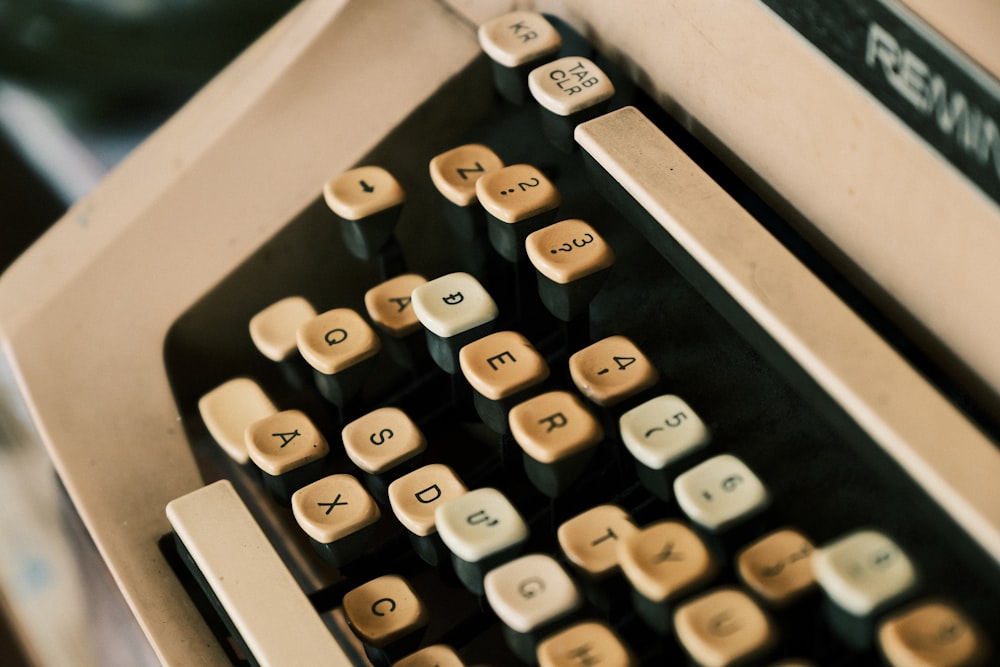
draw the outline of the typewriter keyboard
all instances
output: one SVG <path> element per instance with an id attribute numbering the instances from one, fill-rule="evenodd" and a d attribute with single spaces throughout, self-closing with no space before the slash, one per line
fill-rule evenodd
<path id="1" fill-rule="evenodd" d="M 581 38 L 555 19 L 517 12 L 480 29 L 485 56 L 466 76 L 482 83 L 467 86 L 488 109 L 476 126 L 426 132 L 433 104 L 389 135 L 363 163 L 316 186 L 324 195 L 180 318 L 167 339 L 165 358 L 180 411 L 207 485 L 166 508 L 174 531 L 161 544 L 235 664 L 324 664 L 342 650 L 358 665 L 540 665 L 567 667 L 635 665 L 995 665 L 1000 583 L 997 568 L 860 430 L 846 425 L 828 400 L 770 353 L 664 258 L 665 233 L 644 229 L 635 203 L 609 202 L 610 180 L 574 143 L 573 127 L 609 112 L 646 115 L 745 207 L 772 225 L 781 221 Z"/>

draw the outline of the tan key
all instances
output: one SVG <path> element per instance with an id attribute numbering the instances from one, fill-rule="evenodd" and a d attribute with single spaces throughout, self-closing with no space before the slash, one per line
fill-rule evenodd
<path id="1" fill-rule="evenodd" d="M 535 460 L 545 463 L 553 463 L 594 447 L 603 440 L 604 433 L 600 424 L 574 393 L 559 390 L 544 393 L 513 406 L 509 414 L 509 421 L 511 432 L 520 447 Z"/>
<path id="2" fill-rule="evenodd" d="M 816 582 L 812 568 L 811 558 L 815 548 L 811 541 L 799 532 L 791 529 L 780 529 L 745 547 L 736 557 L 736 569 L 740 580 L 773 607 L 784 607 L 816 587 Z"/>
<path id="3" fill-rule="evenodd" d="M 544 358 L 523 335 L 512 331 L 503 331 L 491 334 L 464 346 L 460 351 L 459 360 L 464 376 L 477 392 L 490 399 L 497 400 L 509 397 L 543 381 L 548 378 L 549 368 Z"/>
<path id="4" fill-rule="evenodd" d="M 368 324 L 356 311 L 346 308 L 339 308 L 322 313 L 300 326 L 297 332 L 298 348 L 308 363 L 319 372 L 329 375 L 337 374 L 377 354 L 381 347 L 380 341 Z"/>
<path id="5" fill-rule="evenodd" d="M 261 471 L 264 484 L 280 501 L 287 502 L 294 491 L 322 475 L 323 460 L 329 452 L 329 446 L 324 436 L 306 414 L 298 410 L 286 410 L 268 416 L 249 425 L 244 434 L 246 447 L 249 457 Z"/>
<path id="6" fill-rule="evenodd" d="M 364 298 L 366 310 L 372 321 L 383 331 L 395 338 L 402 338 L 421 329 L 421 324 L 412 307 L 411 293 L 417 287 L 427 282 L 424 277 L 416 274 L 403 274 L 381 283 L 366 292 Z"/>
<path id="7" fill-rule="evenodd" d="M 477 181 L 476 188 L 479 201 L 490 216 L 487 229 L 490 241 L 499 254 L 509 261 L 514 262 L 527 255 L 524 244 L 529 234 L 551 222 L 561 201 L 560 193 L 553 183 L 536 167 L 526 164 L 518 164 L 505 167 L 482 177 Z"/>
<path id="8" fill-rule="evenodd" d="M 636 591 L 645 598 L 654 602 L 663 602 L 687 592 L 709 581 L 717 571 L 717 565 L 701 538 L 688 526 L 677 521 L 665 520 L 653 524 L 635 532 L 621 537 L 618 543 L 618 559 L 622 570 Z"/>
<path id="9" fill-rule="evenodd" d="M 476 182 L 477 195 L 480 202 L 488 212 L 498 219 L 511 224 L 526 220 L 539 214 L 555 209 L 561 202 L 560 194 L 553 183 L 536 167 L 526 164 L 515 164 L 485 175 Z"/>
<path id="10" fill-rule="evenodd" d="M 346 245 L 353 255 L 362 259 L 368 259 L 388 242 L 398 221 L 399 211 L 405 201 L 405 193 L 394 177 L 386 170 L 377 166 L 363 166 L 345 172 L 329 180 L 323 187 L 324 199 L 328 206 L 342 221 L 341 230 Z"/>
<path id="11" fill-rule="evenodd" d="M 296 491 L 291 498 L 293 515 L 301 528 L 314 541 L 320 554 L 334 565 L 339 567 L 357 558 L 363 551 L 381 515 L 378 506 L 356 478 L 345 474 L 334 474 L 323 478 Z"/>
<path id="12" fill-rule="evenodd" d="M 480 417 L 487 426 L 500 433 L 508 431 L 508 412 L 515 401 L 525 396 L 525 392 L 545 381 L 549 375 L 548 365 L 544 358 L 523 335 L 512 331 L 502 331 L 485 336 L 462 347 L 459 353 L 459 365 L 465 378 L 475 390 L 475 406 Z"/>
<path id="13" fill-rule="evenodd" d="M 292 498 L 293 513 L 302 530 L 318 542 L 328 544 L 375 523 L 382 516 L 378 506 L 357 479 L 350 475 L 334 474 L 323 478 L 297 491 Z"/>
<path id="14" fill-rule="evenodd" d="M 210 391 L 200 398 L 198 404 L 199 413 L 209 433 L 224 451 L 237 463 L 244 464 L 250 460 L 246 447 L 245 434 L 246 427 L 253 422 L 276 412 L 278 410 L 257 383 L 250 378 L 236 378 L 226 382 Z"/>
<path id="15" fill-rule="evenodd" d="M 570 321 L 584 312 L 609 275 L 615 256 L 610 246 L 596 230 L 583 220 L 569 219 L 549 225 L 531 233 L 525 240 L 527 256 L 538 274 L 538 290 L 540 298 L 548 310 L 561 320 Z"/>
<path id="16" fill-rule="evenodd" d="M 573 354 L 569 361 L 570 375 L 577 388 L 589 399 L 599 405 L 607 407 L 616 405 L 655 385 L 659 378 L 659 373 L 643 352 L 629 339 L 623 336 L 615 335 L 603 339 Z"/>
<path id="17" fill-rule="evenodd" d="M 251 460 L 262 470 L 270 475 L 276 476 L 301 467 L 326 456 L 329 451 L 329 444 L 312 421 L 306 414 L 298 410 L 284 410 L 251 423 L 245 431 L 245 442 Z"/>
<path id="18" fill-rule="evenodd" d="M 297 346 L 304 359 L 317 373 L 317 386 L 326 398 L 340 407 L 356 394 L 367 375 L 371 362 L 381 349 L 381 341 L 367 322 L 354 310 L 347 308 L 339 308 L 324 312 L 300 326 L 297 332 Z"/>
<path id="19" fill-rule="evenodd" d="M 638 531 L 629 514 L 616 505 L 599 505 L 576 516 L 560 525 L 557 532 L 558 543 L 566 558 L 581 571 L 594 580 L 600 580 L 619 570 L 618 542 Z"/>
<path id="20" fill-rule="evenodd" d="M 467 489 L 454 471 L 448 466 L 436 463 L 421 467 L 394 480 L 388 487 L 389 503 L 396 517 L 405 528 L 417 536 L 426 536 L 436 532 L 434 513 L 440 505 L 465 493 Z"/>
<path id="21" fill-rule="evenodd" d="M 571 626 L 549 637 L 538 646 L 537 657 L 540 667 L 634 667 L 637 663 L 630 649 L 614 631 L 603 623 L 596 621 L 584 621 Z"/>
<path id="22" fill-rule="evenodd" d="M 394 663 L 392 667 L 465 667 L 465 664 L 451 646 L 436 644 L 422 649 Z"/>
<path id="23" fill-rule="evenodd" d="M 276 362 L 284 361 L 297 351 L 297 341 L 296 334 L 299 326 L 314 317 L 316 312 L 312 305 L 302 296 L 291 296 L 280 300 L 261 310 L 251 318 L 249 325 L 250 336 L 256 348 L 266 357 Z"/>
<path id="24" fill-rule="evenodd" d="M 969 667 L 986 664 L 989 653 L 987 640 L 960 609 L 947 602 L 935 600 L 922 602 L 890 617 L 883 622 L 878 632 L 878 645 L 888 662 L 895 667 Z"/>
<path id="25" fill-rule="evenodd" d="M 493 150 L 483 144 L 467 144 L 449 150 L 434 157 L 429 164 L 430 176 L 434 185 L 443 196 L 455 205 L 462 207 L 477 203 L 476 183 L 483 175 L 497 171 L 504 166 L 502 161 Z"/>
<path id="26" fill-rule="evenodd" d="M 777 630 L 768 616 L 746 593 L 735 588 L 721 588 L 706 593 L 680 606 L 673 617 L 678 640 L 696 662 L 707 667 L 723 667 L 739 664 L 766 653 L 777 642 Z"/>
<path id="27" fill-rule="evenodd" d="M 508 414 L 508 423 L 513 437 L 524 453 L 525 470 L 536 487 L 549 496 L 556 496 L 571 485 L 584 470 L 604 437 L 603 428 L 575 394 L 564 391 L 552 391 L 535 396 L 512 407 Z"/>
<path id="28" fill-rule="evenodd" d="M 364 584 L 346 593 L 343 598 L 343 607 L 349 624 L 353 632 L 366 644 L 377 647 L 384 647 L 425 626 L 428 620 L 428 613 L 424 604 L 406 580 L 396 575 L 385 575 Z"/>
<path id="29" fill-rule="evenodd" d="M 394 177 L 386 169 L 376 166 L 363 166 L 345 172 L 329 180 L 324 186 L 323 191 L 324 199 L 330 209 L 341 218 L 348 220 L 360 220 L 402 204 L 405 199 L 405 193 Z"/>
<path id="30" fill-rule="evenodd" d="M 381 474 L 426 450 L 426 439 L 419 428 L 406 413 L 396 407 L 385 407 L 374 410 L 346 425 L 342 431 L 342 439 L 347 456 L 361 469 L 372 474 Z"/>
<path id="31" fill-rule="evenodd" d="M 532 233 L 526 241 L 528 256 L 536 270 L 550 280 L 560 284 L 568 284 L 613 266 L 615 255 L 610 246 L 591 225 L 581 219 L 567 219 L 550 225 Z"/>

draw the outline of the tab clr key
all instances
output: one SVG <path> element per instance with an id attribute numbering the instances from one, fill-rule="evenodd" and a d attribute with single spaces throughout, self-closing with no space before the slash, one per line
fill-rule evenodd
<path id="1" fill-rule="evenodd" d="M 528 79 L 529 90 L 542 109 L 543 130 L 556 147 L 569 153 L 574 148 L 573 133 L 576 126 L 583 122 L 595 118 L 608 110 L 608 103 L 616 91 L 609 76 L 591 60 L 577 56 L 568 56 L 539 66 L 530 72 Z"/>

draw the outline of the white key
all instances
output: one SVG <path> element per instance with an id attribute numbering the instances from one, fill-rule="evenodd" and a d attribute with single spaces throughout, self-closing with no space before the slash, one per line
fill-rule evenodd
<path id="1" fill-rule="evenodd" d="M 568 116 L 605 101 L 614 96 L 614 87 L 607 75 L 589 59 L 575 56 L 569 56 L 540 66 L 529 73 L 528 84 L 531 94 L 542 107 L 560 116 Z"/>
<path id="2" fill-rule="evenodd" d="M 515 67 L 541 58 L 558 50 L 561 45 L 561 37 L 554 27 L 539 13 L 528 11 L 518 11 L 506 14 L 482 24 L 478 31 L 478 38 L 482 49 L 492 60 L 506 67 Z"/>
<path id="3" fill-rule="evenodd" d="M 661 469 L 671 462 L 707 445 L 710 440 L 709 431 L 698 415 L 679 397 L 672 395 L 660 395 L 623 414 L 618 422 L 623 443 L 636 460 L 651 469 Z"/>
<path id="4" fill-rule="evenodd" d="M 528 633 L 549 622 L 575 611 L 581 604 L 581 597 L 574 582 L 558 563 L 550 556 L 542 554 L 531 554 L 513 560 L 490 571 L 484 579 L 484 589 L 488 602 L 501 621 L 517 632 Z"/>
<path id="5" fill-rule="evenodd" d="M 425 328 L 443 338 L 448 338 L 496 319 L 498 311 L 495 301 L 477 279 L 466 273 L 459 272 L 446 275 L 430 281 L 414 289 L 412 293 L 412 306 L 418 318 Z"/>
<path id="6" fill-rule="evenodd" d="M 212 437 L 236 463 L 245 464 L 250 460 L 245 441 L 245 430 L 251 423 L 277 413 L 277 409 L 257 383 L 249 378 L 235 378 L 217 387 L 201 397 L 198 403 L 200 415 Z"/>
<path id="7" fill-rule="evenodd" d="M 852 533 L 821 548 L 813 554 L 812 563 L 815 577 L 828 596 L 843 609 L 856 616 L 866 616 L 912 588 L 916 583 L 916 572 L 908 557 L 891 539 L 879 532 L 871 530 L 863 530 Z"/>
<path id="8" fill-rule="evenodd" d="M 680 507 L 691 520 L 709 530 L 721 531 L 765 508 L 769 502 L 768 491 L 758 477 L 739 459 L 732 455 L 724 454 L 707 460 L 678 476 L 674 483 L 674 492 Z"/>
<path id="9" fill-rule="evenodd" d="M 351 663 L 229 482 L 221 480 L 168 503 L 166 511 L 170 523 L 258 663 L 262 665 L 297 665 L 322 664 L 349 667 Z"/>
<path id="10" fill-rule="evenodd" d="M 528 536 L 528 527 L 516 509 L 500 491 L 492 488 L 480 488 L 468 492 L 439 506 L 435 512 L 435 523 L 442 540 L 452 553 L 466 562 L 475 563 L 489 556 L 526 540 Z"/>

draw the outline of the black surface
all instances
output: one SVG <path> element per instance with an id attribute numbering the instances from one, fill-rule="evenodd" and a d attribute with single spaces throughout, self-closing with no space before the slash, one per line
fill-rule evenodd
<path id="1" fill-rule="evenodd" d="M 4 133 L 0 130 L 0 220 L 0 273 L 54 222 L 61 216 L 65 208 L 48 186 L 31 168 L 11 145 Z"/>

